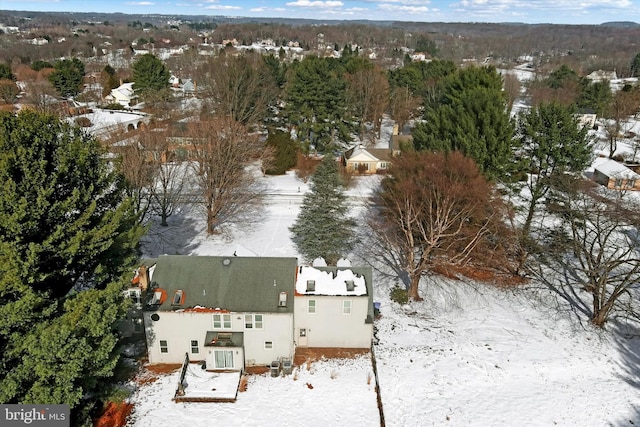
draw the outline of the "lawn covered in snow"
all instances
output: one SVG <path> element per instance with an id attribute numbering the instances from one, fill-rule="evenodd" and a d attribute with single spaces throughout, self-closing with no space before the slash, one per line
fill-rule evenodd
<path id="1" fill-rule="evenodd" d="M 381 318 L 376 321 L 376 355 L 384 417 L 387 426 L 552 426 L 620 426 L 640 423 L 640 341 L 636 331 L 615 324 L 605 331 L 593 329 L 584 317 L 542 285 L 533 282 L 515 289 L 503 290 L 476 283 L 451 280 L 433 276 L 423 282 L 421 292 L 425 301 L 402 306 L 390 301 L 389 291 L 395 283 L 377 278 L 374 284 L 374 300 L 381 303 Z M 250 376 L 247 391 L 239 393 L 236 403 L 176 403 L 171 400 L 177 387 L 177 372 L 139 388 L 131 398 L 135 406 L 130 425 L 135 426 L 364 426 L 380 425 L 370 358 L 362 357 L 353 360 L 325 360 L 302 366 L 295 376 L 272 378 L 267 374 Z M 143 247 L 148 256 L 173 253 L 201 255 L 278 256 L 299 256 L 290 240 L 288 229 L 298 214 L 303 193 L 309 188 L 292 174 L 264 178 L 276 196 L 270 198 L 257 222 L 248 230 L 229 229 L 226 234 L 207 237 L 203 217 L 194 209 L 185 209 L 178 215 L 169 219 L 170 227 L 152 227 Z M 357 179 L 349 193 L 354 204 L 376 185 L 378 177 Z"/>

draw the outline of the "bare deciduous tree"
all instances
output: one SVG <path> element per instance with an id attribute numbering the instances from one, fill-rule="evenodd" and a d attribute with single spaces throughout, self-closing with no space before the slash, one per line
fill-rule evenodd
<path id="1" fill-rule="evenodd" d="M 26 88 L 27 95 L 26 97 L 27 101 L 34 105 L 37 110 L 44 112 L 53 113 L 55 108 L 54 107 L 57 102 L 55 89 L 48 80 L 39 78 L 39 79 L 28 83 Z"/>
<path id="2" fill-rule="evenodd" d="M 516 100 L 520 95 L 521 85 L 516 75 L 510 73 L 504 75 L 503 83 L 505 92 L 507 96 L 507 107 L 508 111 L 511 111 Z"/>
<path id="3" fill-rule="evenodd" d="M 373 141 L 379 135 L 382 121 L 382 117 L 386 108 L 389 97 L 389 85 L 386 77 L 381 70 L 373 67 L 361 68 L 352 74 L 347 75 L 347 83 L 348 103 L 353 111 L 355 116 L 359 122 L 359 134 L 361 141 L 365 141 L 367 138 Z M 371 132 L 367 132 L 366 124 L 371 123 Z"/>
<path id="4" fill-rule="evenodd" d="M 369 230 L 374 240 L 369 248 L 371 255 L 395 270 L 400 277 L 407 277 L 409 297 L 414 300 L 421 300 L 418 288 L 421 277 L 428 271 L 439 265 L 462 265 L 482 256 L 499 256 L 502 252 L 493 237 L 505 231 L 501 224 L 506 212 L 492 186 L 479 171 L 473 160 L 465 157 L 460 152 L 442 153 L 411 152 L 395 159 L 390 175 L 383 180 L 381 188 L 375 195 L 377 208 L 369 218 Z"/>
<path id="5" fill-rule="evenodd" d="M 546 252 L 557 254 L 552 260 L 559 263 L 563 271 L 567 286 L 584 291 L 591 297 L 591 322 L 601 328 L 615 312 L 624 312 L 638 318 L 637 290 L 640 286 L 640 236 L 637 229 L 640 224 L 640 208 L 637 202 L 623 191 L 602 193 L 600 187 L 585 188 L 584 184 L 575 191 L 567 191 L 564 207 L 560 212 L 563 220 L 552 234 L 553 238 L 550 242 L 555 250 Z"/>
<path id="6" fill-rule="evenodd" d="M 145 146 L 140 141 L 136 141 L 120 149 L 120 168 L 125 180 L 127 195 L 134 200 L 135 208 L 138 213 L 140 224 L 145 222 L 150 205 L 150 190 L 153 186 L 153 182 L 155 171 L 157 166 L 149 156 Z"/>
<path id="7" fill-rule="evenodd" d="M 148 160 L 152 166 L 153 180 L 149 188 L 150 202 L 150 210 L 161 218 L 160 226 L 168 226 L 167 219 L 173 214 L 174 210 L 184 202 L 184 190 L 186 179 L 187 164 L 179 159 L 171 149 L 170 142 L 165 133 L 154 130 L 150 130 L 140 135 L 140 143 L 144 148 Z"/>
<path id="8" fill-rule="evenodd" d="M 263 148 L 256 135 L 250 134 L 245 126 L 229 117 L 217 117 L 209 120 L 190 124 L 188 132 L 191 142 L 194 172 L 202 197 L 202 202 L 206 212 L 208 234 L 219 233 L 221 226 L 230 222 L 241 224 L 256 220 L 257 210 L 261 205 L 263 191 L 254 172 L 249 166 L 260 158 Z"/>
<path id="9" fill-rule="evenodd" d="M 640 91 L 636 90 L 626 91 L 622 90 L 615 93 L 613 100 L 611 101 L 607 110 L 607 120 L 605 120 L 605 131 L 609 147 L 609 157 L 613 158 L 617 149 L 619 139 L 623 137 L 633 124 L 631 117 L 638 114 L 640 106 Z"/>
<path id="10" fill-rule="evenodd" d="M 278 89 L 274 79 L 260 55 L 255 54 L 245 54 L 239 56 L 223 55 L 212 59 L 206 63 L 199 69 L 196 77 L 200 83 L 200 88 L 210 102 L 210 109 L 220 116 L 229 116 L 242 124 L 251 126 L 265 118 L 271 105 L 277 98 Z"/>
<path id="11" fill-rule="evenodd" d="M 400 87 L 392 90 L 390 97 L 390 106 L 391 118 L 396 122 L 401 133 L 406 123 L 419 115 L 420 99 L 413 95 L 408 87 Z"/>

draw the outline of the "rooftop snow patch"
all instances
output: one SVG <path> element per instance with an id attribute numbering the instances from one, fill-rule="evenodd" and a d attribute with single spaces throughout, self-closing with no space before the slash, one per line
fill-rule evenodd
<path id="1" fill-rule="evenodd" d="M 364 277 L 355 273 L 349 269 L 336 270 L 335 277 L 331 271 L 325 271 L 309 266 L 301 266 L 297 277 L 296 286 L 296 292 L 300 294 L 313 295 L 338 295 L 342 296 L 349 295 L 356 296 L 363 295 L 367 295 L 366 283 Z"/>

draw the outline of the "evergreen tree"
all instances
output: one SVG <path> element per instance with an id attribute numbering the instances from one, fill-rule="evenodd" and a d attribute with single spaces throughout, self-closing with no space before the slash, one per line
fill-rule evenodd
<path id="1" fill-rule="evenodd" d="M 77 58 L 73 58 L 72 60 L 64 59 L 66 60 L 57 61 L 54 65 L 54 70 L 49 76 L 49 81 L 61 96 L 66 97 L 71 97 L 77 95 L 81 90 L 83 80 L 85 73 L 85 68 L 83 63 Z"/>
<path id="2" fill-rule="evenodd" d="M 115 325 L 127 306 L 121 294 L 124 285 L 123 278 L 137 257 L 137 243 L 143 231 L 137 224 L 132 202 L 124 197 L 120 179 L 106 162 L 98 141 L 52 115 L 25 110 L 18 115 L 0 113 L 0 252 L 0 401 L 8 403 L 68 403 L 76 414 L 84 414 L 108 388 L 104 379 L 111 377 L 117 358 Z"/>
<path id="3" fill-rule="evenodd" d="M 636 77 L 640 76 L 640 53 L 637 53 L 632 60 L 630 66 L 630 73 L 631 77 Z"/>
<path id="4" fill-rule="evenodd" d="M 0 79 L 16 80 L 15 75 L 12 73 L 11 66 L 5 63 L 0 63 Z"/>
<path id="5" fill-rule="evenodd" d="M 612 100 L 613 96 L 610 87 L 609 81 L 605 80 L 600 82 L 591 82 L 587 79 L 583 79 L 583 87 L 578 99 L 578 107 L 592 109 L 600 118 L 604 115 L 608 108 Z"/>
<path id="6" fill-rule="evenodd" d="M 266 143 L 266 147 L 273 147 L 275 154 L 275 160 L 272 167 L 265 172 L 270 175 L 278 175 L 283 174 L 288 170 L 294 167 L 296 164 L 299 151 L 299 146 L 291 137 L 289 133 L 276 129 L 269 129 L 269 134 Z"/>
<path id="7" fill-rule="evenodd" d="M 471 67 L 450 75 L 442 80 L 439 101 L 425 107 L 425 121 L 416 126 L 413 133 L 414 145 L 417 150 L 438 151 L 460 151 L 475 161 L 485 175 L 490 178 L 498 178 L 509 174 L 512 164 L 512 142 L 514 127 L 506 107 L 506 98 L 502 88 L 502 79 L 493 67 L 478 68 Z"/>
<path id="8" fill-rule="evenodd" d="M 292 233 L 292 239 L 298 250 L 309 262 L 319 257 L 324 258 L 328 265 L 335 265 L 341 256 L 349 253 L 353 242 L 355 223 L 353 219 L 347 216 L 349 209 L 346 203 L 346 197 L 343 192 L 344 188 L 338 165 L 331 156 L 326 156 L 311 177 L 310 192 L 305 195 L 299 216 L 294 224 L 290 229 Z"/>
<path id="9" fill-rule="evenodd" d="M 133 69 L 134 91 L 138 93 L 142 98 L 147 99 L 149 98 L 160 99 L 167 96 L 170 84 L 169 80 L 171 76 L 169 72 L 165 67 L 161 60 L 152 54 L 148 53 L 139 58 L 133 65 Z"/>
<path id="10" fill-rule="evenodd" d="M 290 124 L 296 127 L 298 140 L 311 148 L 315 148 L 319 152 L 323 153 L 336 146 L 340 142 L 347 142 L 351 140 L 350 136 L 351 124 L 353 120 L 349 117 L 346 102 L 346 82 L 342 75 L 341 65 L 339 61 L 329 58 L 308 57 L 291 67 L 293 71 L 287 87 L 287 101 L 285 113 Z"/>
<path id="11" fill-rule="evenodd" d="M 557 182 L 569 174 L 579 174 L 591 163 L 593 153 L 592 142 L 586 127 L 579 126 L 573 108 L 564 106 L 556 102 L 541 104 L 521 114 L 519 118 L 518 131 L 520 142 L 519 152 L 523 162 L 527 163 L 527 169 L 533 174 L 526 184 L 529 190 L 529 196 L 527 214 L 523 228 L 523 236 L 525 243 L 529 236 L 532 222 L 539 201 L 545 197 Z"/>

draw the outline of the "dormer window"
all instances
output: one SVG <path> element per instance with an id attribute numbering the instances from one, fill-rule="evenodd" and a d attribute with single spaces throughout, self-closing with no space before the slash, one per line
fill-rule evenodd
<path id="1" fill-rule="evenodd" d="M 152 299 L 150 303 L 153 305 L 157 305 L 162 303 L 163 295 L 162 291 L 161 290 L 158 290 L 154 291 Z"/>
<path id="2" fill-rule="evenodd" d="M 355 287 L 355 284 L 353 280 L 346 280 L 345 282 L 346 286 L 346 290 L 350 292 L 354 291 Z"/>
<path id="3" fill-rule="evenodd" d="M 309 292 L 315 292 L 315 280 L 307 280 L 307 284 L 306 291 Z"/>
<path id="4" fill-rule="evenodd" d="M 184 301 L 184 294 L 183 290 L 176 290 L 173 297 L 172 301 L 172 305 L 182 305 Z"/>
<path id="5" fill-rule="evenodd" d="M 280 292 L 279 296 L 278 307 L 286 307 L 287 305 L 287 293 L 285 292 Z"/>

